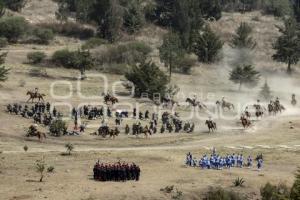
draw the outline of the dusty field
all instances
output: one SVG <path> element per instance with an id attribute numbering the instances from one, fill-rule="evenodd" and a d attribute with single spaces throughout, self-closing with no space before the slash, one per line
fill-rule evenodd
<path id="1" fill-rule="evenodd" d="M 260 16 L 260 22 L 252 20 L 252 24 L 257 25 L 255 31 L 255 37 L 258 41 L 258 49 L 254 61 L 258 68 L 271 73 L 263 73 L 263 78 L 268 80 L 274 96 L 279 96 L 283 103 L 287 108 L 286 112 L 276 117 L 268 117 L 254 123 L 254 126 L 247 130 L 242 129 L 236 117 L 228 119 L 214 117 L 220 130 L 213 134 L 208 134 L 204 122 L 210 114 L 200 112 L 201 120 L 194 117 L 189 120 L 196 123 L 196 131 L 192 134 L 159 134 L 147 139 L 142 137 L 138 138 L 122 134 L 114 140 L 100 138 L 89 134 L 95 130 L 100 121 L 89 122 L 89 127 L 85 134 L 75 137 L 48 138 L 42 143 L 33 138 L 25 138 L 25 133 L 32 120 L 24 119 L 19 116 L 10 115 L 5 112 L 5 106 L 9 103 L 22 103 L 27 100 L 26 91 L 37 87 L 47 95 L 46 100 L 55 103 L 66 103 L 76 106 L 81 103 L 87 104 L 96 102 L 102 103 L 102 99 L 82 99 L 78 94 L 79 89 L 84 95 L 99 95 L 103 90 L 104 84 L 98 78 L 90 78 L 82 83 L 81 90 L 77 86 L 78 71 L 53 68 L 46 68 L 47 77 L 33 77 L 28 73 L 37 66 L 26 65 L 26 54 L 31 51 L 43 50 L 50 56 L 55 50 L 63 48 L 77 49 L 82 42 L 77 40 L 58 37 L 50 46 L 24 45 L 9 46 L 6 50 L 8 51 L 7 66 L 11 67 L 11 74 L 8 80 L 0 87 L 0 166 L 0 199 L 6 200 L 39 199 L 63 200 L 142 199 L 172 199 L 172 194 L 166 194 L 159 189 L 172 185 L 183 192 L 183 199 L 200 199 L 209 186 L 214 186 L 218 185 L 247 194 L 252 199 L 259 199 L 259 188 L 268 181 L 275 183 L 284 182 L 291 186 L 294 174 L 300 162 L 300 106 L 294 108 L 290 106 L 290 99 L 292 92 L 300 97 L 299 74 L 291 78 L 283 76 L 284 65 L 275 63 L 269 58 L 273 51 L 264 51 L 263 46 L 270 47 L 276 35 L 274 25 L 279 23 L 272 17 Z M 173 80 L 181 89 L 180 101 L 194 93 L 207 104 L 215 102 L 223 97 L 236 104 L 256 101 L 259 87 L 252 90 L 244 89 L 240 94 L 236 90 L 237 86 L 229 82 L 227 75 L 230 68 L 224 58 L 221 62 L 211 66 L 201 65 L 195 68 L 191 76 L 175 74 Z M 242 153 L 246 156 L 251 155 L 255 157 L 258 153 L 263 153 L 265 157 L 264 169 L 259 172 L 254 169 L 235 169 L 218 171 L 212 170 L 201 170 L 197 168 L 188 168 L 184 166 L 185 154 L 190 151 L 198 158 L 204 154 L 209 154 L 212 147 L 216 147 L 217 151 L 223 155 L 230 153 Z M 134 162 L 140 165 L 142 172 L 140 182 L 112 183 L 100 183 L 92 180 L 92 167 L 98 159 L 105 162 L 115 162 L 119 161 Z M 246 15 L 237 14 L 233 15 L 226 14 L 222 20 L 214 24 L 214 28 L 222 26 L 222 38 L 226 41 L 240 21 L 250 21 L 259 13 L 251 13 Z M 22 14 L 31 22 L 45 21 L 42 7 L 46 2 L 42 0 L 40 5 L 34 4 L 29 4 Z M 55 167 L 55 172 L 47 175 L 44 183 L 37 183 L 38 175 L 35 170 L 34 165 L 36 160 L 44 157 L 47 164 Z M 135 38 L 149 43 L 153 47 L 158 47 L 163 30 L 158 29 L 154 31 L 148 27 L 143 33 Z M 54 91 L 56 95 L 65 95 L 72 91 L 71 99 L 58 99 L 51 97 L 51 84 L 62 80 L 66 81 L 73 86 L 70 90 L 66 84 L 57 84 Z M 66 152 L 64 146 L 68 141 L 75 145 L 75 151 L 72 156 L 62 156 L 61 152 Z M 246 181 L 245 187 L 238 189 L 232 187 L 232 181 L 238 177 L 243 177 Z M 114 82 L 121 80 L 121 76 L 107 74 L 109 89 Z M 182 107 L 177 110 L 181 116 L 187 116 L 190 112 L 189 108 Z M 129 98 L 120 102 L 134 104 L 143 102 L 139 100 Z M 56 6 L 51 4 L 46 19 L 54 17 L 52 9 Z M 151 113 L 152 105 L 146 103 L 140 109 L 149 109 Z M 224 51 L 225 58 L 232 55 L 225 46 Z M 153 59 L 157 62 L 158 52 L 154 50 Z M 38 17 L 31 13 L 32 9 L 37 10 Z M 30 149 L 25 153 L 23 149 L 25 144 Z M 227 118 L 236 113 L 224 113 Z M 43 131 L 47 131 L 44 126 L 38 128 Z M 89 71 L 88 74 L 95 74 L 95 71 Z M 125 108 L 124 104 L 117 108 Z M 66 110 L 65 106 L 58 108 Z M 132 119 L 127 122 L 132 124 Z"/>

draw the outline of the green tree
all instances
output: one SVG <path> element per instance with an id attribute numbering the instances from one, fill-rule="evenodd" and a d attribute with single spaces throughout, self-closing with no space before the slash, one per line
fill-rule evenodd
<path id="1" fill-rule="evenodd" d="M 283 34 L 277 39 L 277 40 L 273 47 L 276 51 L 276 52 L 273 56 L 274 61 L 282 62 L 286 63 L 288 65 L 287 69 L 287 73 L 291 74 L 292 70 L 292 66 L 293 64 L 297 64 L 300 58 L 300 43 L 299 30 L 296 23 L 295 19 L 291 18 L 285 20 L 285 26 L 283 27 L 278 27 L 280 32 Z"/>
<path id="2" fill-rule="evenodd" d="M 230 75 L 229 80 L 230 80 L 236 84 L 239 84 L 239 92 L 241 89 L 243 84 L 244 85 L 249 88 L 254 87 L 255 87 L 259 81 L 260 77 L 260 73 L 256 71 L 254 67 L 250 65 L 246 65 L 242 66 L 238 66 L 233 69 L 230 73 Z"/>
<path id="3" fill-rule="evenodd" d="M 298 23 L 299 21 L 300 23 L 300 0 L 294 0 L 293 8 L 295 17 Z"/>
<path id="4" fill-rule="evenodd" d="M 198 60 L 205 63 L 210 63 L 216 60 L 223 46 L 223 42 L 220 39 L 211 29 L 207 24 L 204 29 L 200 31 L 195 35 L 192 50 L 198 57 Z"/>
<path id="5" fill-rule="evenodd" d="M 5 6 L 5 2 L 4 4 L 3 0 L 0 0 L 0 17 L 2 17 L 5 13 L 6 7 Z"/>
<path id="6" fill-rule="evenodd" d="M 174 65 L 184 56 L 184 51 L 182 48 L 181 42 L 179 37 L 178 34 L 171 32 L 167 34 L 166 34 L 163 39 L 163 43 L 161 47 L 159 49 L 160 55 L 160 59 L 165 65 L 165 66 L 169 68 L 169 79 L 171 82 L 171 77 Z"/>
<path id="7" fill-rule="evenodd" d="M 291 0 L 265 0 L 264 3 L 263 8 L 265 13 L 267 14 L 271 14 L 277 17 L 281 17 L 288 16 L 292 14 L 292 7 L 290 1 Z"/>
<path id="8" fill-rule="evenodd" d="M 129 0 L 131 1 L 127 1 L 126 6 L 124 13 L 124 26 L 126 30 L 129 34 L 132 34 L 140 30 L 143 26 L 145 22 L 145 18 L 143 13 L 141 1 L 139 0 Z"/>
<path id="9" fill-rule="evenodd" d="M 168 83 L 168 78 L 159 68 L 155 63 L 151 62 L 142 62 L 144 63 L 134 65 L 130 70 L 130 71 L 125 74 L 126 79 L 133 83 L 135 90 L 135 95 L 136 97 L 140 97 L 142 93 L 147 93 L 151 96 L 153 97 L 153 94 L 158 93 L 162 96 L 164 95 L 166 91 L 166 87 Z"/>
<path id="10" fill-rule="evenodd" d="M 272 93 L 270 88 L 266 80 L 265 83 L 261 89 L 259 93 L 259 97 L 265 99 L 263 100 L 267 101 L 271 100 L 272 96 L 271 93 Z"/>
<path id="11" fill-rule="evenodd" d="M 2 37 L 6 37 L 9 42 L 17 42 L 19 38 L 21 38 L 27 31 L 29 26 L 25 19 L 22 17 L 16 17 L 12 16 L 14 17 L 4 17 L 0 19 L 0 36 Z"/>
<path id="12" fill-rule="evenodd" d="M 236 30 L 231 41 L 231 47 L 234 48 L 243 48 L 254 49 L 256 45 L 256 43 L 251 36 L 252 31 L 252 27 L 248 24 L 244 22 L 242 22 Z"/>
<path id="13" fill-rule="evenodd" d="M 81 78 L 82 80 L 85 79 L 85 72 L 87 69 L 91 69 L 94 65 L 94 62 L 89 50 L 78 50 L 75 54 L 75 67 L 79 70 L 81 74 Z"/>
<path id="14" fill-rule="evenodd" d="M 300 168 L 299 168 L 296 174 L 296 180 L 295 180 L 291 190 L 291 195 L 290 193 L 291 200 L 299 200 L 300 198 Z"/>

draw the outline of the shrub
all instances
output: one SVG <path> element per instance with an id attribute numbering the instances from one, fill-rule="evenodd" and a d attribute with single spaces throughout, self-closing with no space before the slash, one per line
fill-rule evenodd
<path id="1" fill-rule="evenodd" d="M 62 121 L 64 120 L 58 119 L 54 121 L 50 124 L 49 130 L 51 134 L 52 135 L 58 137 L 64 134 L 67 130 L 66 122 Z"/>
<path id="2" fill-rule="evenodd" d="M 289 191 L 286 185 L 284 184 L 280 184 L 277 186 L 273 185 L 269 183 L 268 182 L 265 186 L 260 189 L 260 193 L 261 193 L 262 200 L 288 200 L 289 198 Z"/>
<path id="3" fill-rule="evenodd" d="M 26 144 L 23 148 L 26 153 L 28 150 L 28 146 Z"/>
<path id="4" fill-rule="evenodd" d="M 146 59 L 148 54 L 152 51 L 151 47 L 150 47 L 144 43 L 140 42 L 131 42 L 133 43 L 123 44 L 119 45 L 110 47 L 107 51 L 97 58 L 99 63 L 101 64 L 108 63 L 127 64 L 131 65 L 142 62 Z"/>
<path id="5" fill-rule="evenodd" d="M 0 37 L 6 37 L 9 42 L 16 42 L 26 33 L 28 28 L 28 24 L 26 20 L 22 17 L 5 17 L 0 19 Z"/>
<path id="6" fill-rule="evenodd" d="M 46 57 L 46 54 L 43 52 L 31 52 L 27 54 L 27 59 L 28 59 L 30 63 L 35 64 L 41 63 Z"/>
<path id="7" fill-rule="evenodd" d="M 197 60 L 186 55 L 185 56 L 177 61 L 177 63 L 175 63 L 175 67 L 174 71 L 180 73 L 186 74 L 190 74 L 191 72 L 192 67 L 194 66 L 197 61 Z"/>
<path id="8" fill-rule="evenodd" d="M 291 200 L 299 200 L 300 198 L 300 170 L 299 168 L 296 174 L 296 180 L 295 180 L 291 190 L 291 196 L 290 194 Z"/>
<path id="9" fill-rule="evenodd" d="M 19 11 L 17 12 L 21 11 L 22 8 L 26 5 L 27 1 L 28 0 L 4 0 L 4 3 L 6 7 L 14 11 Z"/>
<path id="10" fill-rule="evenodd" d="M 36 42 L 40 44 L 49 44 L 49 40 L 50 41 L 54 39 L 54 34 L 52 30 L 47 28 L 35 28 L 33 33 L 36 38 Z"/>
<path id="11" fill-rule="evenodd" d="M 238 178 L 240 177 L 236 178 L 233 182 L 233 185 L 236 187 L 243 187 L 245 182 L 246 181 L 242 178 Z"/>
<path id="12" fill-rule="evenodd" d="M 235 191 L 230 191 L 224 190 L 224 189 L 220 187 L 214 188 L 211 187 L 207 193 L 205 195 L 204 200 L 246 200 L 247 198 L 238 193 L 234 192 Z"/>
<path id="13" fill-rule="evenodd" d="M 82 49 L 92 49 L 96 47 L 100 46 L 104 44 L 107 44 L 107 41 L 103 39 L 95 37 L 89 39 L 84 43 L 86 44 L 82 45 Z"/>
<path id="14" fill-rule="evenodd" d="M 53 166 L 49 166 L 47 169 L 48 174 L 49 173 L 53 173 L 55 168 Z"/>
<path id="15" fill-rule="evenodd" d="M 70 51 L 67 49 L 62 49 L 64 50 L 59 50 L 55 52 L 52 56 L 52 62 L 58 66 L 62 66 L 68 68 L 80 69 L 83 67 L 86 69 L 92 68 L 94 65 L 93 59 L 91 55 L 88 51 L 79 51 L 81 50 L 75 51 Z"/>
<path id="16" fill-rule="evenodd" d="M 68 155 L 71 155 L 71 153 L 74 149 L 74 145 L 70 143 L 67 143 L 65 146 L 65 147 L 67 150 Z"/>
<path id="17" fill-rule="evenodd" d="M 29 70 L 29 75 L 33 77 L 48 77 L 48 75 L 46 69 L 38 68 L 33 68 Z"/>
<path id="18" fill-rule="evenodd" d="M 48 28 L 46 29 L 51 29 L 54 33 L 62 35 L 69 37 L 73 37 L 81 39 L 87 39 L 95 36 L 95 32 L 93 29 L 85 27 L 82 25 L 78 23 L 72 22 L 68 22 L 62 23 L 54 22 L 52 23 L 42 23 L 38 24 L 39 27 Z"/>
<path id="19" fill-rule="evenodd" d="M 0 48 L 3 48 L 7 46 L 8 44 L 7 38 L 3 37 L 1 37 L 0 40 Z"/>
<path id="20" fill-rule="evenodd" d="M 46 166 L 45 162 L 42 158 L 41 160 L 37 160 L 36 163 L 36 170 L 40 175 L 39 183 L 40 182 L 42 182 L 44 177 L 44 173 Z"/>

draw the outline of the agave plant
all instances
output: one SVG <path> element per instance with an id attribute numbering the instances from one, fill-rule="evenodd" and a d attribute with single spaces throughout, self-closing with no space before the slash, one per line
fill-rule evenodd
<path id="1" fill-rule="evenodd" d="M 233 181 L 233 185 L 236 187 L 243 187 L 243 186 L 245 182 L 246 181 L 242 178 L 239 177 L 237 178 Z"/>

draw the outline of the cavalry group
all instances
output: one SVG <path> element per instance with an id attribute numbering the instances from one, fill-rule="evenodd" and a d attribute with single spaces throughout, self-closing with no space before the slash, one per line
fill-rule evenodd
<path id="1" fill-rule="evenodd" d="M 114 164 L 102 163 L 98 161 L 94 166 L 93 170 L 93 174 L 94 180 L 100 181 L 103 182 L 110 181 L 119 182 L 123 182 L 131 180 L 139 181 L 141 171 L 139 166 L 134 163 L 130 164 L 124 163 L 121 164 L 120 162 Z"/>
<path id="2" fill-rule="evenodd" d="M 244 154 L 234 154 L 223 156 L 219 155 L 215 152 L 213 152 L 210 156 L 204 155 L 199 159 L 197 160 L 196 156 L 195 158 L 190 152 L 186 155 L 185 165 L 192 167 L 199 167 L 202 169 L 217 169 L 215 170 L 229 169 L 233 167 L 236 167 L 241 168 L 246 167 L 250 168 L 253 167 L 253 159 L 250 155 L 245 159 L 243 155 Z M 261 169 L 263 165 L 263 157 L 262 155 L 258 155 L 255 160 L 256 160 L 257 164 L 257 169 Z"/>

